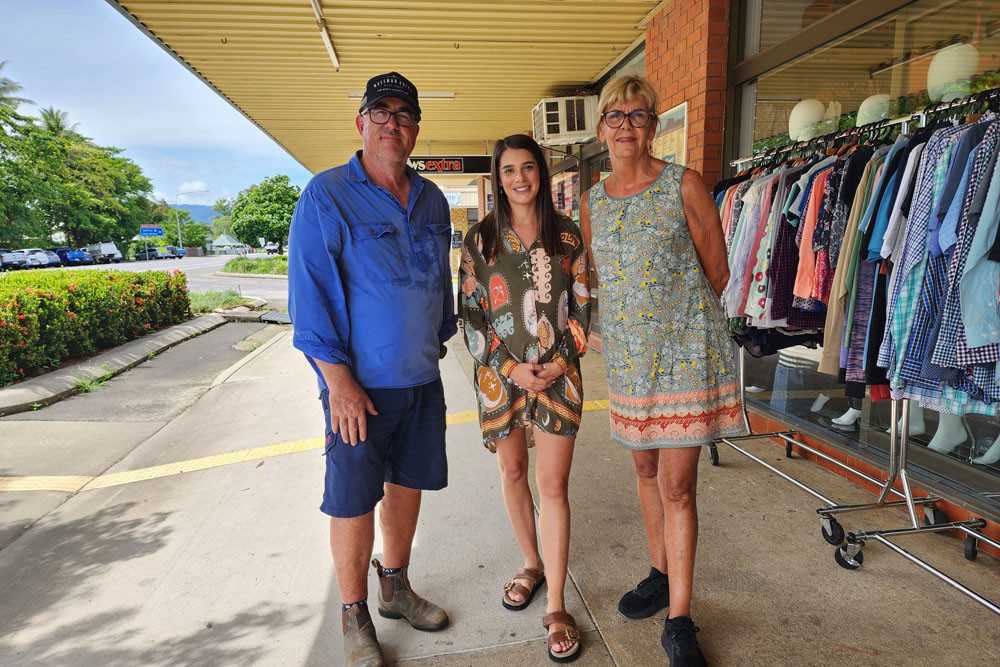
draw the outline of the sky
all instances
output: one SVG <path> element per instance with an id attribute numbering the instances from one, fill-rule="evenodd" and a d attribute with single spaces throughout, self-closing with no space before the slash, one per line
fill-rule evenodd
<path id="1" fill-rule="evenodd" d="M 155 197 L 173 204 L 178 194 L 180 204 L 212 204 L 220 198 L 234 198 L 240 191 L 274 174 L 287 174 L 293 183 L 303 187 L 312 175 L 280 147 L 116 11 L 105 0 L 0 0 L 0 61 L 8 61 L 0 74 L 23 86 L 17 96 L 30 99 L 37 104 L 19 106 L 20 113 L 37 116 L 38 108 L 54 107 L 68 112 L 70 122 L 79 124 L 77 131 L 103 146 L 113 146 L 124 150 L 124 155 L 140 165 L 153 184 Z"/>

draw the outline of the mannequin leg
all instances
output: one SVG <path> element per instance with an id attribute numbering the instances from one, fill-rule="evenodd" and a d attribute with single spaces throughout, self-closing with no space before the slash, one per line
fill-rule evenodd
<path id="1" fill-rule="evenodd" d="M 990 447 L 981 455 L 972 460 L 972 464 L 985 465 L 993 465 L 1000 461 L 1000 436 L 999 436 Z"/>
<path id="2" fill-rule="evenodd" d="M 825 405 L 830 399 L 830 397 L 822 393 L 820 393 L 816 398 L 810 408 L 810 411 L 815 413 L 821 411 Z"/>
<path id="3" fill-rule="evenodd" d="M 850 407 L 844 414 L 831 420 L 834 423 L 841 426 L 849 426 L 855 423 L 861 415 L 862 411 L 856 408 Z"/>
<path id="4" fill-rule="evenodd" d="M 926 431 L 923 409 L 922 406 L 911 401 L 909 409 L 910 411 L 910 421 L 908 431 L 909 436 L 923 435 Z M 897 425 L 897 433 L 901 433 L 902 420 L 901 418 Z M 887 429 L 885 433 L 891 433 L 891 429 Z"/>
<path id="5" fill-rule="evenodd" d="M 929 444 L 928 448 L 939 453 L 945 454 L 949 453 L 968 440 L 969 434 L 961 416 L 948 413 L 940 413 L 937 431 Z"/>

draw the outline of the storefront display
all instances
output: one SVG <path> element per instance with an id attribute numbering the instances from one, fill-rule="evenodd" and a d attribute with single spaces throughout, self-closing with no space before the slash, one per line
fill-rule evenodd
<path id="1" fill-rule="evenodd" d="M 880 458 L 889 449 L 890 399 L 910 399 L 912 462 L 924 478 L 947 486 L 993 515 L 1000 515 L 1000 389 L 997 362 L 1000 339 L 1000 261 L 997 227 L 1000 180 L 996 159 L 1000 122 L 986 107 L 999 107 L 995 99 L 914 117 L 912 123 L 885 123 L 968 96 L 1000 87 L 1000 8 L 972 0 L 908 2 L 842 35 L 828 35 L 824 45 L 738 85 L 743 101 L 738 141 L 757 155 L 809 139 L 813 144 L 744 166 L 715 190 L 727 233 L 732 278 L 724 296 L 734 335 L 746 348 L 749 404 L 827 435 L 830 441 Z M 796 40 L 796 23 L 826 7 L 830 16 L 850 3 L 769 2 L 746 2 L 747 18 L 746 56 Z M 868 132 L 845 135 L 847 130 L 864 123 L 884 123 Z"/>

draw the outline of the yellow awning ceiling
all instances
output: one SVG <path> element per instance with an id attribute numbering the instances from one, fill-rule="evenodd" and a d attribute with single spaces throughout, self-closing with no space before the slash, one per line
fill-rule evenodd
<path id="1" fill-rule="evenodd" d="M 360 100 L 348 96 L 361 91 L 372 74 L 395 70 L 410 78 L 420 91 L 423 116 L 416 154 L 483 153 L 485 141 L 530 129 L 530 111 L 540 98 L 571 93 L 593 81 L 603 70 L 643 37 L 645 18 L 658 4 L 657 0 L 519 0 L 488 2 L 473 0 L 321 0 L 320 5 L 341 66 L 335 71 L 318 29 L 311 0 L 219 0 L 181 2 L 162 0 L 109 0 L 121 7 L 313 172 L 343 161 L 361 145 L 353 122 Z M 452 100 L 422 100 L 429 93 L 455 93 Z"/>

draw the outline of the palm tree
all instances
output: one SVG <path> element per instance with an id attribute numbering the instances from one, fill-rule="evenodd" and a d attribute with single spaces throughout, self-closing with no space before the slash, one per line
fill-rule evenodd
<path id="1" fill-rule="evenodd" d="M 42 125 L 46 130 L 57 136 L 71 135 L 75 135 L 79 123 L 70 124 L 68 112 L 51 107 L 40 110 Z"/>
<path id="2" fill-rule="evenodd" d="M 9 111 L 15 111 L 19 104 L 29 104 L 33 103 L 31 100 L 13 96 L 14 93 L 20 92 L 23 88 L 18 84 L 5 76 L 0 76 L 0 109 L 5 109 Z M 1 71 L 8 61 L 0 61 L 0 69 Z"/>

